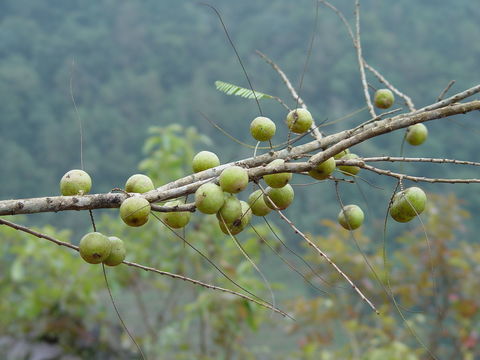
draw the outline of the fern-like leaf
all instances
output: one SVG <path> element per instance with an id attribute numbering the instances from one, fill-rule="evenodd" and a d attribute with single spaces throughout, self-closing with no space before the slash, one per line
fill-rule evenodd
<path id="1" fill-rule="evenodd" d="M 245 88 L 232 84 L 221 81 L 215 81 L 216 89 L 226 94 L 227 95 L 231 95 L 240 96 L 244 98 L 251 99 L 255 99 L 256 94 L 258 100 L 266 98 L 273 99 L 274 97 L 270 95 L 256 91 L 254 96 L 254 94 L 252 90 Z"/>

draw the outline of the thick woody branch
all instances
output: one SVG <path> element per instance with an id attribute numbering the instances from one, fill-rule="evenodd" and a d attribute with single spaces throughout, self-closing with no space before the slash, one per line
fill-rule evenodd
<path id="1" fill-rule="evenodd" d="M 203 183 L 215 180 L 224 169 L 234 164 L 247 168 L 251 179 L 256 179 L 266 174 L 288 171 L 298 173 L 308 171 L 321 162 L 345 149 L 374 137 L 419 123 L 466 113 L 480 109 L 480 99 L 466 103 L 454 104 L 428 111 L 417 111 L 412 114 L 404 114 L 378 121 L 367 123 L 363 127 L 346 130 L 327 136 L 318 141 L 313 141 L 293 148 L 265 154 L 220 166 L 181 178 L 142 195 L 151 203 L 163 201 L 193 193 Z M 61 196 L 0 201 L 0 215 L 29 214 L 43 212 L 53 212 L 69 210 L 80 210 L 106 208 L 117 208 L 128 195 L 123 193 L 108 193 L 79 196 Z M 290 160 L 302 158 L 313 152 L 323 149 L 324 150 L 312 156 L 307 163 L 289 163 L 273 169 L 264 166 L 276 158 L 290 159 Z"/>

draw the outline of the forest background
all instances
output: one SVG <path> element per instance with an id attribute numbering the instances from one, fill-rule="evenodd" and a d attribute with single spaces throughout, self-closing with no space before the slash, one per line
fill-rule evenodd
<path id="1" fill-rule="evenodd" d="M 253 145 L 247 128 L 258 111 L 253 101 L 226 96 L 215 89 L 214 81 L 221 80 L 247 87 L 247 82 L 217 19 L 210 9 L 191 1 L 49 1 L 7 0 L 0 1 L 0 146 L 2 173 L 0 199 L 58 195 L 58 181 L 67 170 L 80 167 L 80 142 L 78 118 L 71 98 L 71 84 L 84 130 L 85 170 L 93 177 L 93 194 L 123 186 L 129 175 L 141 171 L 151 175 L 158 186 L 190 172 L 188 161 L 197 150 L 218 151 L 222 164 L 252 155 L 250 150 L 231 141 L 200 116 L 200 111 L 239 139 Z M 473 295 L 478 256 L 475 215 L 480 209 L 477 185 L 422 185 L 431 196 L 432 204 L 424 219 L 431 246 L 429 251 L 421 223 L 405 225 L 388 224 L 387 238 L 393 261 L 391 276 L 412 327 L 414 336 L 392 305 L 348 234 L 333 223 L 339 210 L 334 187 L 325 183 L 296 189 L 296 201 L 287 213 L 302 230 L 311 233 L 327 251 L 385 307 L 383 318 L 373 317 L 353 292 L 335 286 L 347 286 L 305 248 L 277 218 L 272 223 L 291 248 L 310 259 L 310 268 L 289 252 L 285 254 L 315 285 L 327 288 L 329 295 L 321 295 L 249 232 L 244 240 L 274 288 L 279 304 L 298 315 L 297 321 L 281 320 L 262 309 L 172 280 L 123 269 L 111 272 L 113 292 L 131 329 L 151 358 L 180 359 L 279 359 L 333 359 L 346 358 L 373 359 L 386 353 L 414 359 L 430 356 L 418 340 L 441 355 L 461 352 L 464 359 L 478 357 L 478 302 Z M 137 350 L 127 338 L 110 306 L 100 269 L 90 268 L 74 253 L 2 228 L 0 275 L 0 344 L 29 360 L 39 345 L 56 353 L 50 359 L 77 356 L 81 358 L 138 358 Z M 412 98 L 419 107 L 433 102 L 450 80 L 456 80 L 453 92 L 478 84 L 480 63 L 480 8 L 468 0 L 424 2 L 409 0 L 394 3 L 372 0 L 362 2 L 362 44 L 365 58 Z M 277 62 L 296 85 L 301 75 L 314 20 L 314 4 L 310 1 L 210 1 L 219 8 L 256 89 L 291 102 L 290 95 L 276 74 L 254 51 L 259 49 Z M 320 6 L 315 44 L 301 93 L 317 122 L 334 120 L 361 110 L 344 120 L 320 130 L 328 134 L 367 120 L 355 53 L 343 25 L 332 11 Z M 114 211 L 94 211 L 105 232 L 122 233 L 130 246 L 128 258 L 228 286 L 228 282 L 157 223 L 135 231 L 124 228 Z M 370 260 L 381 273 L 384 217 L 394 184 L 380 177 L 367 175 L 358 186 L 341 186 L 345 201 L 362 203 L 368 211 L 365 229 L 356 236 Z M 405 147 L 404 155 L 477 160 L 478 113 L 455 119 L 428 123 L 430 138 L 421 148 Z M 268 299 L 266 287 L 237 249 L 207 221 L 191 229 L 196 244 L 225 267 L 239 281 Z M 74 244 L 91 226 L 87 213 L 66 213 L 17 217 L 18 221 L 58 235 Z M 362 156 L 399 155 L 404 132 L 400 131 L 370 140 L 353 149 Z M 477 178 L 476 168 L 448 167 L 444 165 L 406 164 L 403 171 L 435 177 Z M 265 113 L 281 125 L 286 111 L 273 101 L 263 103 Z M 353 3 L 341 0 L 334 4 L 352 20 Z M 329 288 L 315 282 L 319 271 L 335 285 Z M 437 334 L 434 324 L 445 326 L 445 332 Z M 264 222 L 258 228 L 268 234 Z M 439 276 L 446 270 L 452 278 Z M 22 359 L 14 352 L 11 359 Z"/>

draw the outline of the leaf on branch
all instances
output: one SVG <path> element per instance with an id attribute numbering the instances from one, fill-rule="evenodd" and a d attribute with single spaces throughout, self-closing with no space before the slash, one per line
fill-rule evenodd
<path id="1" fill-rule="evenodd" d="M 226 94 L 227 95 L 231 95 L 240 96 L 244 98 L 251 99 L 255 99 L 255 95 L 258 100 L 266 98 L 269 99 L 273 99 L 274 97 L 270 95 L 256 91 L 255 90 L 255 94 L 252 90 L 245 88 L 232 84 L 221 81 L 215 81 L 216 89 Z"/>

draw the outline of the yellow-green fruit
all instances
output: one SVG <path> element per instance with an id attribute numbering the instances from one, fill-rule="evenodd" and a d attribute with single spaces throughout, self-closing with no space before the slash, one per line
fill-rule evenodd
<path id="1" fill-rule="evenodd" d="M 337 160 L 350 153 L 349 149 L 346 149 L 340 152 L 335 155 L 334 154 L 334 159 Z"/>
<path id="2" fill-rule="evenodd" d="M 352 204 L 346 206 L 342 209 L 338 215 L 338 221 L 342 227 L 348 230 L 354 230 L 358 228 L 363 224 L 364 218 L 364 214 L 361 208 L 356 205 Z"/>
<path id="3" fill-rule="evenodd" d="M 192 168 L 195 173 L 209 169 L 220 165 L 220 161 L 216 154 L 212 152 L 208 151 L 201 151 L 195 155 L 192 161 Z"/>
<path id="4" fill-rule="evenodd" d="M 223 205 L 217 213 L 217 218 L 221 221 L 222 218 L 227 223 L 233 222 L 236 219 L 240 217 L 242 210 L 240 200 L 234 195 L 225 192 L 225 200 Z"/>
<path id="5" fill-rule="evenodd" d="M 388 89 L 380 89 L 378 90 L 377 90 L 374 96 L 374 102 L 376 107 L 383 109 L 387 109 L 391 107 L 393 105 L 394 101 L 394 96 L 392 92 Z"/>
<path id="6" fill-rule="evenodd" d="M 161 214 L 162 220 L 169 226 L 176 229 L 185 227 L 189 222 L 192 214 L 188 211 L 173 211 L 171 212 L 165 212 Z M 177 206 L 183 204 L 183 202 L 179 200 L 169 201 L 164 206 L 171 207 Z"/>
<path id="7" fill-rule="evenodd" d="M 390 208 L 390 214 L 395 221 L 402 222 L 407 222 L 411 220 L 416 216 L 422 213 L 426 206 L 426 195 L 423 190 L 417 187 L 411 187 L 397 193 L 392 200 L 392 204 Z"/>
<path id="8" fill-rule="evenodd" d="M 90 176 L 84 171 L 79 169 L 75 169 L 67 172 L 62 178 L 60 182 L 60 191 L 62 195 L 67 196 L 79 195 L 86 194 L 90 191 L 92 183 Z"/>
<path id="9" fill-rule="evenodd" d="M 286 119 L 287 125 L 292 132 L 300 134 L 304 133 L 309 130 L 313 122 L 313 118 L 311 114 L 308 110 L 302 108 L 298 108 L 289 112 Z"/>
<path id="10" fill-rule="evenodd" d="M 111 249 L 111 244 L 108 238 L 102 234 L 98 232 L 92 232 L 83 236 L 79 244 L 79 251 L 82 258 L 87 262 L 92 264 L 96 264 L 100 263 L 106 259 L 110 255 Z"/>
<path id="11" fill-rule="evenodd" d="M 283 172 L 285 173 L 280 173 L 265 175 L 263 177 L 264 180 L 267 185 L 273 188 L 280 188 L 284 186 L 290 181 L 292 177 L 292 173 Z M 276 159 L 269 163 L 266 168 L 271 169 L 275 168 L 275 167 L 284 165 L 285 161 L 282 159 Z"/>
<path id="12" fill-rule="evenodd" d="M 214 214 L 220 210 L 224 203 L 224 193 L 221 188 L 217 185 L 213 183 L 207 183 L 200 186 L 195 193 L 195 203 L 197 210 L 203 213 L 208 214 Z"/>
<path id="13" fill-rule="evenodd" d="M 125 185 L 125 190 L 126 192 L 137 193 L 145 193 L 154 189 L 154 185 L 152 181 L 148 176 L 141 174 L 135 174 L 131 176 L 130 176 Z"/>
<path id="14" fill-rule="evenodd" d="M 253 138 L 258 141 L 267 141 L 271 139 L 275 134 L 276 130 L 276 126 L 273 121 L 266 117 L 261 116 L 255 118 L 250 125 L 250 132 Z"/>
<path id="15" fill-rule="evenodd" d="M 120 216 L 123 221 L 128 225 L 134 227 L 138 227 L 144 225 L 148 221 L 151 208 L 150 203 L 146 199 L 142 197 L 135 196 L 127 198 L 123 201 L 120 207 Z"/>
<path id="16" fill-rule="evenodd" d="M 219 184 L 223 191 L 230 193 L 238 193 L 244 189 L 245 189 L 248 184 L 248 174 L 247 170 L 241 167 L 237 166 L 230 166 L 222 171 L 219 177 Z"/>
<path id="17" fill-rule="evenodd" d="M 330 157 L 330 158 L 318 165 L 307 173 L 312 177 L 317 180 L 323 180 L 329 177 L 331 173 L 335 170 L 336 166 L 335 160 L 334 157 Z"/>
<path id="18" fill-rule="evenodd" d="M 272 209 L 276 209 L 277 208 L 281 210 L 286 209 L 293 201 L 294 197 L 294 193 L 293 189 L 290 184 L 288 184 L 281 188 L 270 188 L 270 187 L 265 190 L 266 194 L 264 194 L 264 200 L 268 207 Z"/>
<path id="19" fill-rule="evenodd" d="M 407 131 L 405 139 L 411 145 L 417 146 L 422 144 L 423 143 L 424 143 L 428 136 L 428 131 L 427 127 L 423 124 L 421 123 L 417 123 L 419 124 L 412 125 L 407 128 Z"/>
<path id="20" fill-rule="evenodd" d="M 245 201 L 240 201 L 241 205 L 241 213 L 234 221 L 230 222 L 223 221 L 219 218 L 219 224 L 220 228 L 225 234 L 229 234 L 229 231 L 233 235 L 240 233 L 250 223 L 252 216 L 252 212 L 249 205 Z"/>
<path id="21" fill-rule="evenodd" d="M 360 170 L 360 167 L 354 166 L 341 165 L 337 167 L 343 174 L 351 176 L 357 175 Z M 359 158 L 359 156 L 355 154 L 351 153 L 349 153 L 345 155 L 339 160 L 354 160 Z"/>
<path id="22" fill-rule="evenodd" d="M 250 195 L 248 199 L 248 204 L 249 204 L 253 214 L 257 216 L 266 216 L 272 209 L 266 205 L 263 195 L 263 193 L 260 189 L 250 194 Z"/>
<path id="23" fill-rule="evenodd" d="M 104 260 L 103 261 L 104 264 L 110 266 L 116 266 L 123 262 L 125 258 L 126 254 L 126 250 L 123 242 L 120 238 L 113 236 L 108 237 L 111 245 L 111 251 L 109 256 Z"/>

